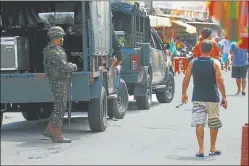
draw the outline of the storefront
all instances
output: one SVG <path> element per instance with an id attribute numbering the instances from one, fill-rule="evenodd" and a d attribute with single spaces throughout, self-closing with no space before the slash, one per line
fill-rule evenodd
<path id="1" fill-rule="evenodd" d="M 154 2 L 153 3 L 153 8 L 155 12 L 154 14 L 165 14 L 177 17 L 175 16 L 193 20 L 197 19 L 202 21 L 206 21 L 208 18 L 208 14 L 207 9 L 204 2 L 177 2 L 177 1 L 172 3 L 160 1 L 156 1 Z"/>
<path id="2" fill-rule="evenodd" d="M 193 26 L 185 23 L 178 20 L 171 20 L 168 18 L 161 17 L 155 16 L 150 16 L 151 24 L 151 26 L 155 28 L 160 36 L 164 43 L 170 43 L 172 36 L 175 40 L 178 37 L 187 47 L 192 48 L 193 44 L 195 44 L 196 41 L 198 36 L 196 28 Z M 164 23 L 168 23 L 166 24 L 160 23 L 155 21 L 156 19 L 156 18 L 161 20 L 165 19 Z"/>

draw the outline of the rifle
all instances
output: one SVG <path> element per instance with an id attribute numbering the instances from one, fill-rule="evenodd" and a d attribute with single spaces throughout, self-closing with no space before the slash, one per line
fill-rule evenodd
<path id="1" fill-rule="evenodd" d="M 68 107 L 68 123 L 70 129 L 71 118 L 72 104 L 72 76 L 70 76 L 69 87 L 69 91 L 68 96 L 69 94 Z"/>

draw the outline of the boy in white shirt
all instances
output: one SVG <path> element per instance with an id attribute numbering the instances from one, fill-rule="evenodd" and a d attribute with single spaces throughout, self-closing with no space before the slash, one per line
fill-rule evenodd
<path id="1" fill-rule="evenodd" d="M 230 47 L 230 42 L 226 36 L 225 38 L 220 41 L 219 44 L 221 45 L 221 49 L 222 59 L 225 66 L 225 71 L 227 71 L 227 69 L 230 70 L 230 59 L 229 55 Z"/>

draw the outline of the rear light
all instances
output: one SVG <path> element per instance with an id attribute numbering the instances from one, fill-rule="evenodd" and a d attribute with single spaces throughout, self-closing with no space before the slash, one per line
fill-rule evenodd
<path id="1" fill-rule="evenodd" d="M 139 59 L 138 55 L 134 54 L 132 56 L 132 70 L 135 71 L 139 71 Z"/>

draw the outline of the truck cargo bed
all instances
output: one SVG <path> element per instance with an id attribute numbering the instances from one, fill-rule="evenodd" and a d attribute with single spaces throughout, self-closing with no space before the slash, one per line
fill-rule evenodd
<path id="1" fill-rule="evenodd" d="M 48 79 L 46 78 L 44 73 L 25 73 L 21 74 L 1 74 L 1 102 L 2 104 L 7 103 L 31 103 L 48 102 L 52 102 L 52 94 L 51 89 L 49 85 Z M 72 92 L 73 100 L 76 101 L 89 101 L 90 97 L 89 80 L 88 80 L 90 72 L 77 72 L 72 76 L 73 84 Z"/>

